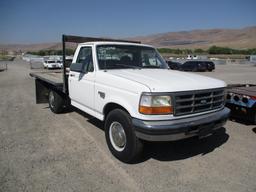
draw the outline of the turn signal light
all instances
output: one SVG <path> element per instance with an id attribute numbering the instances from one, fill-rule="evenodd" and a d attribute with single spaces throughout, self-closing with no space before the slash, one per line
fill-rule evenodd
<path id="1" fill-rule="evenodd" d="M 169 114 L 173 113 L 173 108 L 170 106 L 154 107 L 140 106 L 139 108 L 139 112 L 143 114 L 152 115 L 158 115 Z"/>

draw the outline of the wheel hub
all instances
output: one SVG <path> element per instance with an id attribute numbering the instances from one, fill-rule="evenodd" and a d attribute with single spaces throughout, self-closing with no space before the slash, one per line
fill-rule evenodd
<path id="1" fill-rule="evenodd" d="M 52 90 L 49 94 L 49 101 L 51 102 L 49 102 L 52 108 L 54 108 L 54 96 Z"/>
<path id="2" fill-rule="evenodd" d="M 114 122 L 110 125 L 109 134 L 111 143 L 114 148 L 118 151 L 123 151 L 125 147 L 126 143 L 126 135 L 122 125 L 118 122 Z"/>

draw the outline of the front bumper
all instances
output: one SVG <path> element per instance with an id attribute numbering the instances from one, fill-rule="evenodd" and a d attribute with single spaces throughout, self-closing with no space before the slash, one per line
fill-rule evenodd
<path id="1" fill-rule="evenodd" d="M 60 68 L 59 65 L 55 64 L 53 65 L 48 65 L 47 68 L 51 69 Z"/>
<path id="2" fill-rule="evenodd" d="M 180 119 L 169 120 L 157 121 L 152 121 L 142 120 L 134 118 L 132 120 L 133 125 L 135 129 L 136 136 L 141 139 L 149 141 L 170 141 L 179 140 L 187 138 L 194 136 L 204 137 L 209 135 L 214 132 L 214 130 L 221 128 L 226 122 L 228 118 L 230 113 L 229 109 L 225 107 L 219 111 L 214 112 L 207 114 L 201 115 Z"/>

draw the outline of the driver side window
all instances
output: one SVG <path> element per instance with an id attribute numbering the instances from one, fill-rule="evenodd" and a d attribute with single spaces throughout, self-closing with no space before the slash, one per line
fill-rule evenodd
<path id="1" fill-rule="evenodd" d="M 80 63 L 82 64 L 82 68 L 81 72 L 93 72 L 94 70 L 92 54 L 92 48 L 90 47 L 82 47 L 79 52 L 76 62 L 76 63 Z"/>

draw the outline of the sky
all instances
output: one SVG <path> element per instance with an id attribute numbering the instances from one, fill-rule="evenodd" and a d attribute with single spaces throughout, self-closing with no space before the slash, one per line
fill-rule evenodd
<path id="1" fill-rule="evenodd" d="M 36 43 L 57 42 L 61 40 L 61 34 L 79 35 L 83 36 L 104 37 L 121 38 L 139 36 L 176 31 L 186 31 L 196 29 L 229 28 L 241 28 L 249 26 L 256 26 L 256 0 L 173 0 L 106 0 L 104 1 L 94 0 L 15 0 L 0 0 L 0 44 L 25 44 Z"/>

